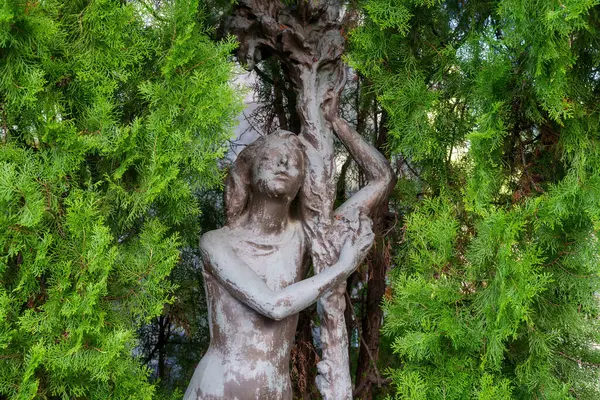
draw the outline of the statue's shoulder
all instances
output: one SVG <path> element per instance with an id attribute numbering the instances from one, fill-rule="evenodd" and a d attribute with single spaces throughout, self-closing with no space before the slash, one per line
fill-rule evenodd
<path id="1" fill-rule="evenodd" d="M 229 231 L 228 227 L 224 227 L 216 230 L 209 231 L 200 236 L 199 247 L 201 251 L 205 256 L 209 256 L 220 250 L 228 243 L 230 238 Z"/>

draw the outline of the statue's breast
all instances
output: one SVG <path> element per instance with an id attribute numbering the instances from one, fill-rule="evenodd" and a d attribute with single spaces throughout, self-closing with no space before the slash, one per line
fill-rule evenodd
<path id="1" fill-rule="evenodd" d="M 252 237 L 235 235 L 230 235 L 231 245 L 238 257 L 246 262 L 267 284 L 272 290 L 278 290 L 303 278 L 304 240 L 300 224 L 293 224 L 288 230 L 278 237 L 262 238 L 257 235 Z"/>

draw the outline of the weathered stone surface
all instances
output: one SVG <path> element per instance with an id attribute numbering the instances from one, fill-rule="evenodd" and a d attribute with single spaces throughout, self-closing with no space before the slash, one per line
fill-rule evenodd
<path id="1" fill-rule="evenodd" d="M 345 79 L 345 67 L 341 60 L 344 42 L 341 32 L 343 13 L 337 1 L 300 2 L 294 7 L 270 0 L 241 0 L 227 27 L 241 40 L 239 56 L 250 68 L 258 61 L 272 55 L 278 57 L 286 74 L 294 85 L 301 124 L 299 135 L 284 131 L 262 138 L 242 151 L 231 170 L 226 189 L 227 225 L 222 229 L 205 234 L 201 240 L 211 333 L 211 348 L 199 364 L 184 399 L 291 399 L 289 376 L 289 359 L 299 312 L 319 299 L 318 307 L 321 323 L 322 360 L 318 365 L 317 386 L 325 400 L 352 399 L 344 311 L 345 278 L 361 263 L 373 240 L 369 215 L 386 199 L 394 183 L 392 172 L 385 158 L 374 148 L 363 140 L 338 114 L 338 101 Z M 343 142 L 370 183 L 333 212 L 335 195 L 333 134 Z M 305 280 L 307 265 L 312 258 L 316 275 Z"/>

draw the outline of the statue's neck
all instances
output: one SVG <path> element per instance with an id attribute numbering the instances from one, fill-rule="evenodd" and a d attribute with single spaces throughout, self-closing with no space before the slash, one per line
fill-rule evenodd
<path id="1" fill-rule="evenodd" d="M 266 236 L 279 235 L 285 232 L 288 226 L 290 215 L 290 201 L 285 199 L 277 198 L 273 198 L 265 196 L 252 196 L 251 200 L 246 211 L 246 217 L 243 224 L 245 228 L 255 231 L 257 234 Z"/>

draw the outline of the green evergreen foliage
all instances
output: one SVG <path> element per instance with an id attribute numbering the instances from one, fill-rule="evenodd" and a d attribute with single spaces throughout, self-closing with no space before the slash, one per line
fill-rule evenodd
<path id="1" fill-rule="evenodd" d="M 196 242 L 199 231 L 196 191 L 219 184 L 222 178 L 215 161 L 221 156 L 241 100 L 229 83 L 233 68 L 227 59 L 234 45 L 231 40 L 216 43 L 210 40 L 197 1 L 164 2 L 159 10 L 142 3 L 111 0 L 45 1 L 8 0 L 0 4 L 0 238 L 0 397 L 15 399 L 47 398 L 132 399 L 151 398 L 155 388 L 147 382 L 148 371 L 133 354 L 138 326 L 160 314 L 175 285 L 165 279 L 179 259 L 179 247 Z"/>
<path id="2" fill-rule="evenodd" d="M 166 398 L 181 399 L 200 360 L 206 351 L 210 342 L 207 305 L 205 295 L 202 271 L 200 264 L 200 253 L 195 241 L 181 250 L 180 260 L 171 272 L 168 279 L 177 287 L 172 293 L 173 301 L 166 305 L 161 314 L 148 323 L 143 325 L 139 331 L 139 344 L 137 349 L 147 365 L 152 369 L 151 380 L 157 383 L 157 398 Z M 199 217 L 201 233 L 222 227 L 225 221 L 225 211 L 223 205 L 223 192 L 221 186 L 211 190 L 202 190 L 197 196 L 202 213 Z"/>
<path id="3" fill-rule="evenodd" d="M 392 277 L 393 295 L 385 302 L 386 318 L 384 333 L 392 338 L 398 365 L 389 371 L 399 399 L 600 399 L 600 328 L 599 323 L 600 249 L 598 239 L 600 215 L 600 73 L 600 3 L 596 0 L 526 0 L 460 1 L 369 0 L 364 2 L 365 23 L 351 33 L 352 48 L 349 58 L 354 67 L 371 79 L 390 118 L 391 152 L 406 158 L 419 176 L 417 185 L 427 196 L 421 203 L 415 202 L 414 188 L 405 192 L 405 204 L 414 205 L 406 219 L 404 239 L 397 249 L 397 266 Z"/>

